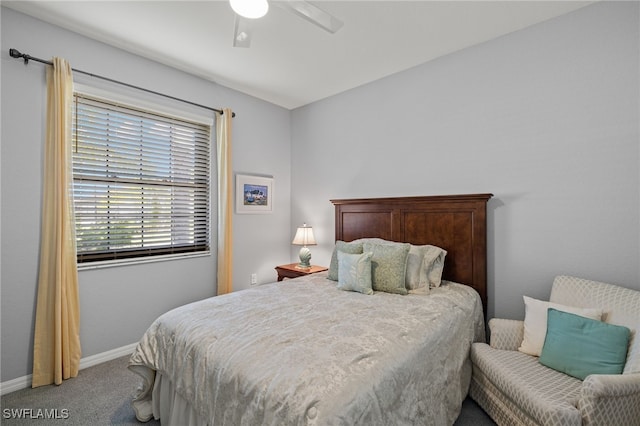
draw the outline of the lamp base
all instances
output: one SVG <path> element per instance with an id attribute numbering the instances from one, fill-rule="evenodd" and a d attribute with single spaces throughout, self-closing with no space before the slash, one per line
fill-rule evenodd
<path id="1" fill-rule="evenodd" d="M 297 268 L 303 269 L 310 268 L 311 266 L 310 261 L 311 257 L 311 253 L 309 249 L 305 246 L 303 247 L 302 247 L 299 253 L 300 262 L 297 266 Z"/>

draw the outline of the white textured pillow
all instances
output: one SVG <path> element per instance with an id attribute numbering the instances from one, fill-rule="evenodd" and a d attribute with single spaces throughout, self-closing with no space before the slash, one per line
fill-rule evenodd
<path id="1" fill-rule="evenodd" d="M 542 301 L 525 296 L 523 296 L 525 307 L 524 332 L 524 338 L 521 345 L 518 350 L 524 353 L 535 356 L 540 356 L 545 340 L 547 329 L 547 314 L 549 307 L 566 312 L 597 320 L 601 320 L 603 310 L 598 308 L 581 308 L 563 305 L 551 302 Z"/>

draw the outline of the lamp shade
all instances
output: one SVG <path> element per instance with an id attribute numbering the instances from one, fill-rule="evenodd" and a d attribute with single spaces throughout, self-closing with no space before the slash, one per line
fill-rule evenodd
<path id="1" fill-rule="evenodd" d="M 313 233 L 312 227 L 306 225 L 306 222 L 302 227 L 298 227 L 294 238 L 292 242 L 293 245 L 301 245 L 303 246 L 316 245 L 316 242 Z"/>
<path id="2" fill-rule="evenodd" d="M 255 19 L 263 17 L 268 12 L 269 6 L 267 0 L 230 0 L 230 4 L 235 13 L 243 17 L 251 19 Z"/>

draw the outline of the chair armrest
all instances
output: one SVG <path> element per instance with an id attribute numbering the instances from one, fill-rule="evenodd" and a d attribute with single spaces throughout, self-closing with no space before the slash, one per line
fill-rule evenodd
<path id="1" fill-rule="evenodd" d="M 524 322 L 519 320 L 512 320 L 506 319 L 494 318 L 489 321 L 490 337 L 490 346 L 496 349 L 507 350 L 518 350 L 518 348 L 522 342 L 524 334 Z"/>
<path id="2" fill-rule="evenodd" d="M 581 412 L 583 420 L 583 425 L 600 425 L 607 424 L 632 425 L 636 426 L 640 425 L 640 373 L 619 375 L 591 375 L 586 377 L 582 385 L 578 408 Z"/>

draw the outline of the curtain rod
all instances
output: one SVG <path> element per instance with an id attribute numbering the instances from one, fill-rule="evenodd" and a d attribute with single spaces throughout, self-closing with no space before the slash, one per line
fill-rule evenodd
<path id="1" fill-rule="evenodd" d="M 100 79 L 149 93 L 185 103 L 222 114 L 224 113 L 223 110 L 210 107 L 172 96 L 123 82 L 106 77 L 73 68 L 72 71 L 92 77 Z M 53 65 L 52 61 L 49 61 L 34 57 L 30 55 L 22 53 L 16 49 L 10 48 L 9 52 L 11 57 L 18 59 L 23 58 L 25 64 L 28 64 L 29 60 L 31 60 L 48 65 Z M 236 112 L 232 112 L 232 117 L 236 116 Z"/>

